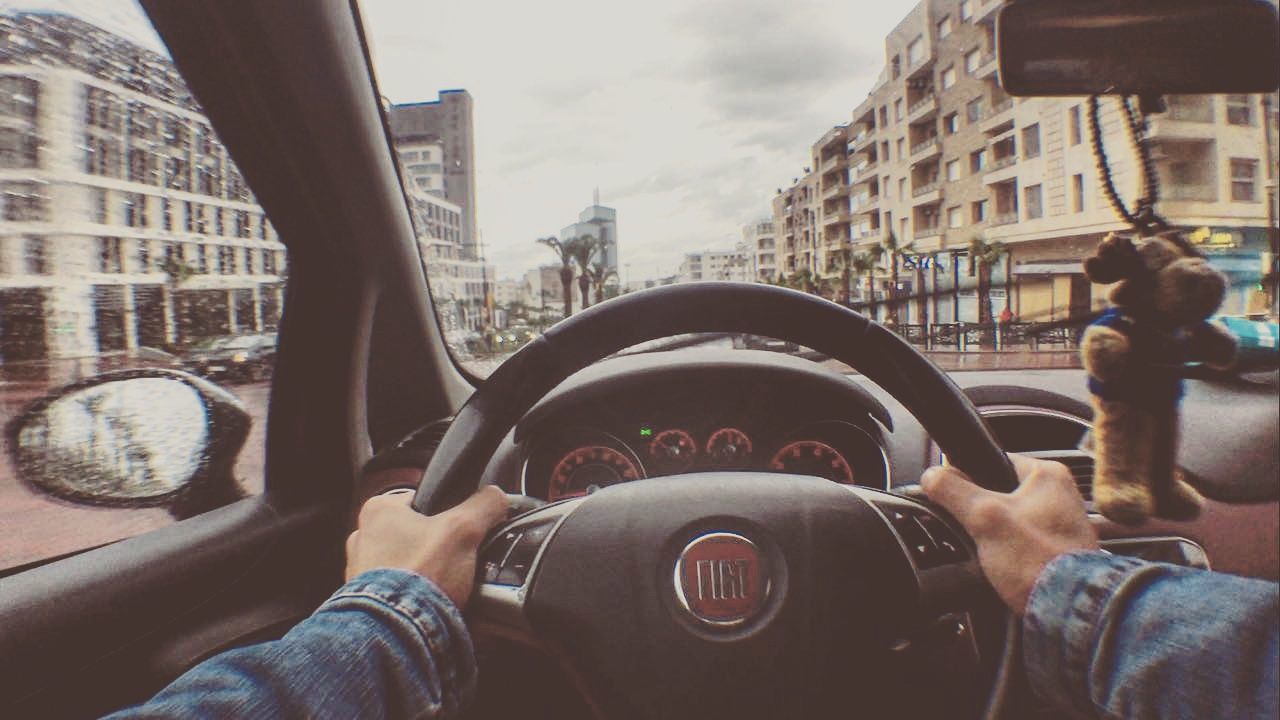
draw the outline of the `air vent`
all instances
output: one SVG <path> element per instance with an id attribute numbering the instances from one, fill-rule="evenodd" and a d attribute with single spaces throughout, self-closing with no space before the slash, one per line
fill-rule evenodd
<path id="1" fill-rule="evenodd" d="M 1092 481 L 1094 470 L 1094 459 L 1080 450 L 1047 450 L 1022 453 L 1028 456 L 1061 463 L 1069 469 L 1075 481 L 1078 491 L 1087 503 L 1092 503 Z"/>
<path id="2" fill-rule="evenodd" d="M 452 418 L 445 418 L 424 425 L 400 441 L 394 446 L 378 454 L 365 465 L 364 473 L 393 468 L 425 468 L 450 425 Z"/>

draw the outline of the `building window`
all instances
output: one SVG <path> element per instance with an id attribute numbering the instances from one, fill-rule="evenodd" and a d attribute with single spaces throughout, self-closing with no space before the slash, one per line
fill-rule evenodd
<path id="1" fill-rule="evenodd" d="M 956 68 L 952 66 L 948 66 L 941 74 L 941 86 L 943 90 L 949 89 L 956 84 L 957 76 Z"/>
<path id="2" fill-rule="evenodd" d="M 46 275 L 49 271 L 47 257 L 45 238 L 41 237 L 27 237 L 24 242 L 23 251 L 23 261 L 26 274 L 35 275 Z"/>
<path id="3" fill-rule="evenodd" d="M 906 178 L 898 178 L 898 198 L 907 198 L 906 189 Z"/>
<path id="4" fill-rule="evenodd" d="M 108 237 L 98 237 L 99 255 L 98 271 L 102 273 L 113 273 L 118 274 L 123 272 L 123 261 L 120 238 Z"/>
<path id="5" fill-rule="evenodd" d="M 884 176 L 882 185 L 884 194 L 886 199 L 892 198 L 892 191 L 891 176 Z"/>
<path id="6" fill-rule="evenodd" d="M 147 196 L 142 194 L 126 193 L 123 199 L 123 214 L 124 224 L 129 227 L 140 228 L 147 227 L 146 209 Z"/>
<path id="7" fill-rule="evenodd" d="M 969 124 L 973 124 L 978 122 L 982 119 L 983 113 L 983 99 L 980 97 L 969 101 L 966 105 L 966 119 Z"/>
<path id="8" fill-rule="evenodd" d="M 963 227 L 963 220 L 961 208 L 957 206 L 955 207 L 948 208 L 947 213 L 947 219 L 948 227 L 953 229 Z"/>
<path id="9" fill-rule="evenodd" d="M 150 241 L 143 239 L 137 240 L 137 267 L 136 271 L 139 273 L 146 273 L 150 271 L 151 260 Z"/>
<path id="10" fill-rule="evenodd" d="M 1042 192 L 1042 188 L 1040 184 L 1027 186 L 1024 190 L 1024 194 L 1027 219 L 1035 219 L 1043 217 Z"/>
<path id="11" fill-rule="evenodd" d="M 986 157 L 986 152 L 984 149 L 975 151 L 970 154 L 970 158 L 971 174 L 981 173 L 985 168 L 987 164 Z"/>
<path id="12" fill-rule="evenodd" d="M 920 36 L 918 36 L 909 43 L 907 50 L 908 65 L 913 68 L 924 60 L 925 52 L 925 48 L 924 39 Z"/>
<path id="13" fill-rule="evenodd" d="M 172 205 L 170 200 L 166 198 L 162 200 L 162 226 L 164 230 L 171 231 L 173 228 Z"/>
<path id="14" fill-rule="evenodd" d="M 0 116 L 19 119 L 28 121 L 32 121 L 38 116 L 38 102 L 40 86 L 36 79 L 14 75 L 0 77 Z"/>
<path id="15" fill-rule="evenodd" d="M 880 127 L 882 128 L 887 127 L 889 123 L 888 118 L 888 111 L 887 106 L 880 106 L 879 111 Z"/>
<path id="16" fill-rule="evenodd" d="M 945 169 L 945 176 L 948 181 L 955 181 L 959 180 L 961 176 L 960 166 L 960 162 L 957 158 L 946 162 Z"/>
<path id="17" fill-rule="evenodd" d="M 939 20 L 936 25 L 937 31 L 937 38 L 941 39 L 945 38 L 951 34 L 952 26 L 952 21 L 950 16 L 946 16 Z"/>
<path id="18" fill-rule="evenodd" d="M 185 159 L 171 157 L 164 160 L 164 174 L 163 185 L 167 188 L 184 191 L 189 191 L 190 185 L 189 164 Z"/>
<path id="19" fill-rule="evenodd" d="M 1038 123 L 1035 123 L 1022 129 L 1023 158 L 1029 158 L 1039 157 L 1041 151 L 1040 140 L 1040 131 Z"/>
<path id="20" fill-rule="evenodd" d="M 894 102 L 894 114 L 895 122 L 900 122 L 903 118 L 903 98 L 897 98 Z"/>
<path id="21" fill-rule="evenodd" d="M 897 155 L 898 161 L 903 161 L 905 158 L 905 138 L 898 138 L 896 142 Z"/>
<path id="22" fill-rule="evenodd" d="M 1081 105 L 1076 105 L 1069 109 L 1069 145 L 1076 146 L 1082 142 L 1082 126 Z"/>
<path id="23" fill-rule="evenodd" d="M 1252 114 L 1251 99 L 1249 95 L 1230 94 L 1226 96 L 1227 122 L 1234 125 L 1252 125 Z"/>
<path id="24" fill-rule="evenodd" d="M 195 246 L 196 250 L 196 272 L 200 274 L 208 274 L 209 270 L 209 264 L 206 244 L 200 243 Z"/>
<path id="25" fill-rule="evenodd" d="M 264 250 L 263 255 L 263 273 L 269 275 L 276 275 L 276 261 L 275 252 L 271 250 Z"/>
<path id="26" fill-rule="evenodd" d="M 959 132 L 960 126 L 959 116 L 958 113 L 951 113 L 944 118 L 944 132 L 948 135 L 953 135 Z"/>
<path id="27" fill-rule="evenodd" d="M 248 275 L 256 274 L 254 264 L 254 249 L 247 247 L 243 247 L 243 263 L 244 273 Z"/>
<path id="28" fill-rule="evenodd" d="M 972 74 L 977 71 L 980 66 L 980 61 L 981 55 L 979 49 L 975 48 L 964 55 L 964 66 L 967 74 Z"/>
<path id="29" fill-rule="evenodd" d="M 128 174 L 127 179 L 134 182 L 149 184 L 155 184 L 156 180 L 155 169 L 155 158 L 153 154 L 143 149 L 135 148 L 129 150 L 128 157 Z"/>
<path id="30" fill-rule="evenodd" d="M 212 207 L 215 223 L 215 234 L 219 236 L 225 236 L 224 209 L 219 207 Z"/>
<path id="31" fill-rule="evenodd" d="M 959 7 L 959 14 L 962 21 L 967 21 L 973 18 L 973 0 L 962 0 Z"/>
<path id="32" fill-rule="evenodd" d="M 901 60 L 899 55 L 894 55 L 891 61 L 891 70 L 892 78 L 896 80 L 901 76 Z"/>
<path id="33" fill-rule="evenodd" d="M 120 178 L 121 174 L 121 150 L 120 141 L 114 138 L 89 135 L 85 137 L 85 173 L 108 177 Z"/>
<path id="34" fill-rule="evenodd" d="M 113 94 L 101 88 L 85 86 L 85 125 L 91 127 L 118 133 L 123 130 L 123 114 L 120 102 Z"/>
<path id="35" fill-rule="evenodd" d="M 1256 188 L 1255 184 L 1258 164 L 1256 160 L 1248 159 L 1232 158 L 1230 162 L 1231 176 L 1231 188 L 1232 200 L 1238 202 L 1256 202 Z"/>
<path id="36" fill-rule="evenodd" d="M 39 190 L 36 183 L 21 182 L 23 183 L 8 183 L 0 186 L 0 219 L 13 222 L 41 222 L 47 220 L 47 199 Z"/>
<path id="37" fill-rule="evenodd" d="M 971 219 L 973 223 L 982 223 L 986 221 L 988 216 L 988 200 L 976 201 L 971 204 Z"/>
<path id="38" fill-rule="evenodd" d="M 94 201 L 94 219 L 97 224 L 109 224 L 110 220 L 109 203 L 109 199 L 110 191 L 103 188 L 93 188 L 92 190 Z"/>
<path id="39" fill-rule="evenodd" d="M 1076 174 L 1072 176 L 1072 204 L 1073 212 L 1082 212 L 1084 209 L 1084 181 L 1082 174 Z"/>
<path id="40" fill-rule="evenodd" d="M 34 168 L 38 166 L 38 152 L 39 142 L 35 133 L 27 129 L 11 128 L 0 128 L 0 168 Z"/>

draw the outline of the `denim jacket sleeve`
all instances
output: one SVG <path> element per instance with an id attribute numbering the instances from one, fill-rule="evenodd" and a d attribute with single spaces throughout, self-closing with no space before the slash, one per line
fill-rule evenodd
<path id="1" fill-rule="evenodd" d="M 1087 716 L 1110 718 L 1276 718 L 1280 646 L 1280 587 L 1276 583 L 1093 552 L 1067 554 L 1052 561 L 1040 575 L 1029 599 L 1024 620 L 1024 662 L 1031 685 L 1040 696 L 1060 708 L 1070 708 Z"/>
<path id="2" fill-rule="evenodd" d="M 225 652 L 191 669 L 148 702 L 115 714 L 110 718 L 233 717 L 312 718 L 454 718 L 475 687 L 476 667 L 472 643 L 458 609 L 435 585 L 421 576 L 400 570 L 381 569 L 364 573 L 343 586 L 308 619 L 299 624 L 279 640 Z"/>

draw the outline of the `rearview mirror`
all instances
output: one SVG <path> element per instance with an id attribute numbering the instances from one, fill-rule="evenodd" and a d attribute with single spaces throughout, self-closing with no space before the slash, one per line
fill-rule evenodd
<path id="1" fill-rule="evenodd" d="M 179 518 L 198 514 L 243 496 L 232 474 L 232 466 L 248 432 L 252 420 L 235 397 L 206 381 L 182 372 L 148 369 L 107 373 L 67 386 L 39 399 L 9 425 L 7 436 L 13 464 L 22 480 L 39 492 L 82 504 L 131 507 L 166 506 Z"/>
<path id="2" fill-rule="evenodd" d="M 1274 92 L 1280 82 L 1280 40 L 1276 7 L 1264 0 L 1014 0 L 1001 9 L 997 22 L 997 42 L 1001 82 L 1007 93 L 1017 96 L 1046 96 L 1110 94 L 1141 95 Z"/>

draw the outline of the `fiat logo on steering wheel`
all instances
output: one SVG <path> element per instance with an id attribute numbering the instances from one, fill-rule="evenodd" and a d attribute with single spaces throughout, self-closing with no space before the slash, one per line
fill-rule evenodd
<path id="1" fill-rule="evenodd" d="M 771 587 L 767 564 L 758 547 L 746 537 L 729 532 L 714 532 L 697 537 L 684 548 L 676 564 L 674 582 L 676 595 L 681 607 L 702 624 L 718 628 L 730 628 L 739 626 L 756 616 L 763 608 Z"/>

